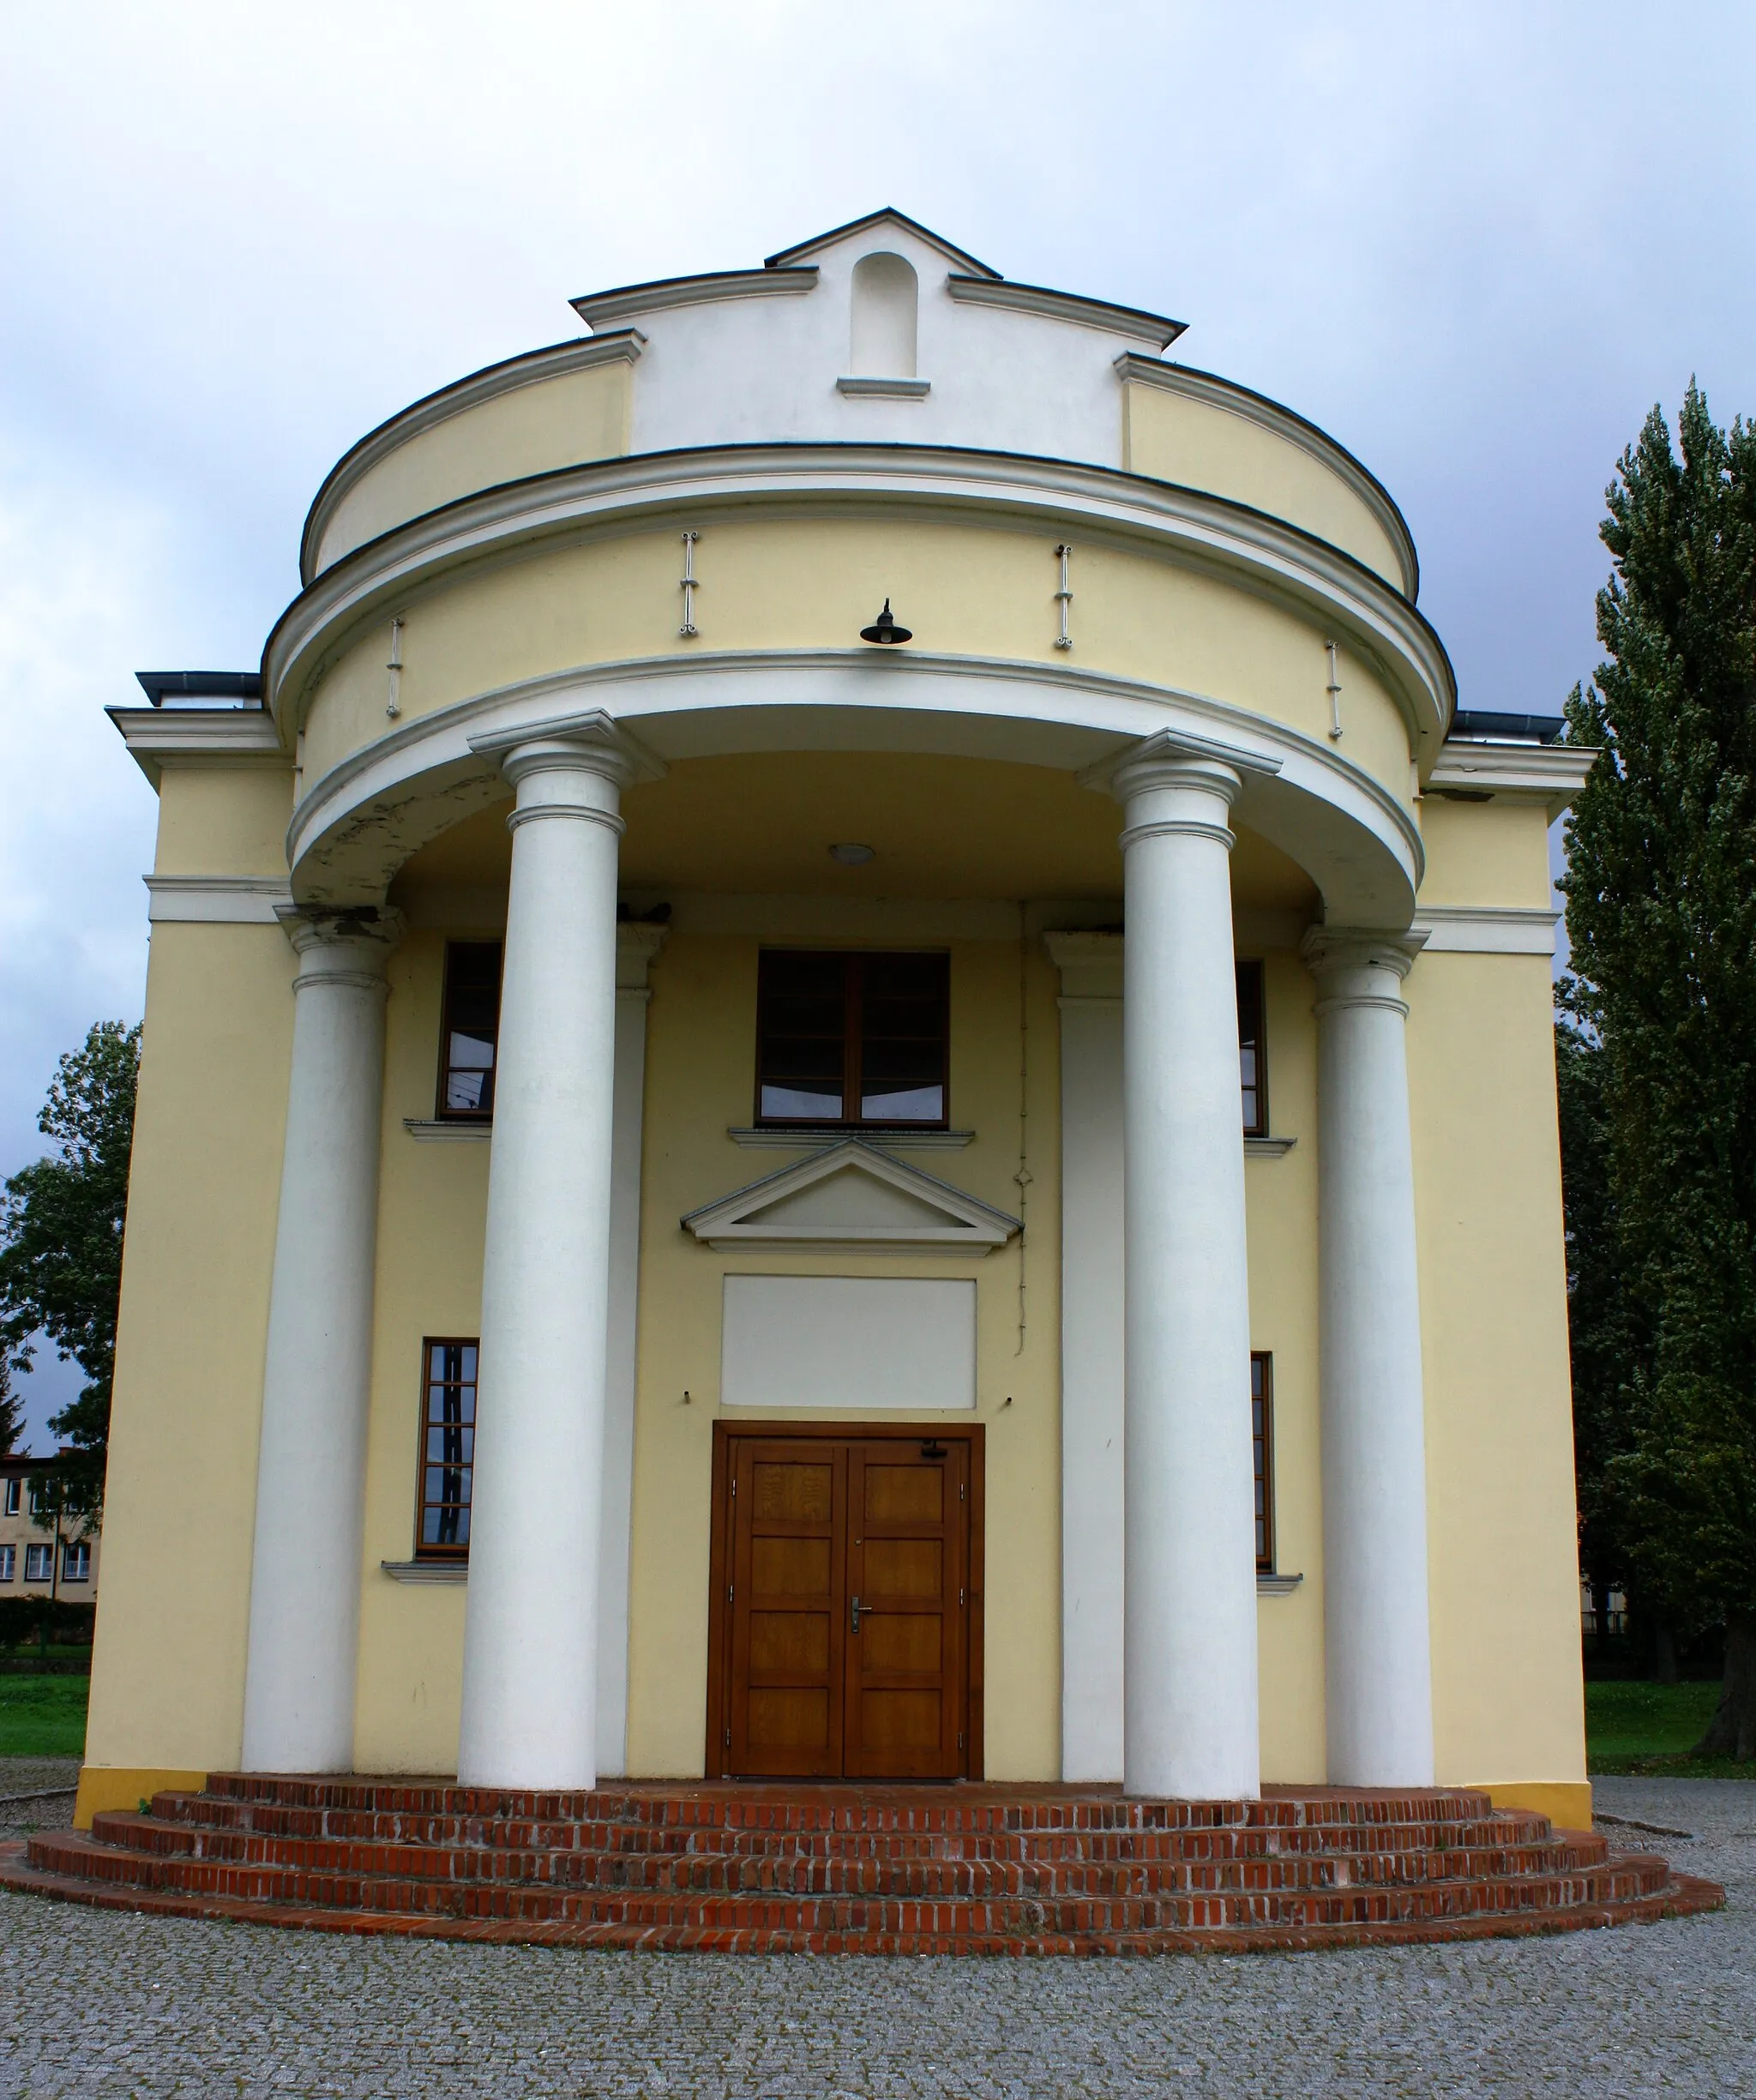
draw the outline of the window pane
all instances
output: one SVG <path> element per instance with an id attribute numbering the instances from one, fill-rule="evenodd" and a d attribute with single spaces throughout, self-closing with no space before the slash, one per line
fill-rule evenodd
<path id="1" fill-rule="evenodd" d="M 944 1089 L 936 1085 L 901 1091 L 863 1093 L 862 1101 L 862 1118 L 866 1121 L 939 1122 L 944 1117 Z"/>
<path id="2" fill-rule="evenodd" d="M 499 1008 L 502 948 L 498 942 L 452 942 L 448 947 L 442 1042 L 443 1045 L 440 1092 L 440 1114 L 484 1114 L 491 1110 Z"/>
<path id="3" fill-rule="evenodd" d="M 836 1121 L 841 1118 L 842 1101 L 841 1086 L 839 1075 L 831 1092 L 826 1086 L 811 1091 L 801 1086 L 780 1086 L 766 1084 L 761 1088 L 760 1113 L 765 1117 L 827 1120 Z"/>
<path id="4" fill-rule="evenodd" d="M 1266 1094 L 1264 1085 L 1263 1030 L 1263 965 L 1259 961 L 1238 961 L 1236 967 L 1239 1040 L 1242 1128 L 1246 1134 L 1264 1134 L 1266 1129 Z"/>
<path id="5" fill-rule="evenodd" d="M 428 1373 L 424 1392 L 417 1552 L 462 1554 L 468 1543 L 477 1395 L 478 1343 L 472 1339 L 424 1343 L 424 1356 Z"/>

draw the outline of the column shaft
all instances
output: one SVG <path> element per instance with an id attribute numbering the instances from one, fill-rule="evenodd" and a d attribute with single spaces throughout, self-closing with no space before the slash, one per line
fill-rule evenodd
<path id="1" fill-rule="evenodd" d="M 619 789 L 628 766 L 610 743 L 567 736 L 515 747 L 503 762 L 518 787 L 502 982 L 484 1276 L 479 1400 L 459 1765 L 463 1783 L 506 1787 L 584 1788 L 595 1783 L 600 1525 L 608 1330 Z"/>
<path id="2" fill-rule="evenodd" d="M 265 1364 L 242 1749 L 244 1768 L 272 1772 L 345 1771 L 352 1766 L 362 1534 L 365 1434 L 370 1369 L 382 1074 L 385 955 L 399 929 L 391 914 L 370 921 L 298 914 L 287 925 L 299 958 L 284 1157 Z"/>
<path id="3" fill-rule="evenodd" d="M 1404 1003 L 1398 993 L 1416 944 L 1320 928 L 1308 937 L 1305 953 L 1319 984 L 1320 1312 L 1328 1779 L 1333 1784 L 1392 1786 L 1430 1785 L 1434 1776 L 1422 1357 Z"/>
<path id="4" fill-rule="evenodd" d="M 1254 1562 L 1242 1137 L 1226 816 L 1240 783 L 1230 769 L 1208 760 L 1146 760 L 1122 769 L 1113 788 L 1125 803 L 1126 945 L 1124 1019 L 1125 1265 L 1126 1268 L 1124 1785 L 1134 1795 L 1253 1796 L 1259 1786 Z"/>

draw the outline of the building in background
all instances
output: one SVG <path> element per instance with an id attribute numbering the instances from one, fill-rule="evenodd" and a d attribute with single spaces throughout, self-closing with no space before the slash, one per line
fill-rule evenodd
<path id="1" fill-rule="evenodd" d="M 57 1523 L 54 1511 L 32 1493 L 32 1477 L 40 1477 L 53 1461 L 16 1452 L 0 1458 L 0 1601 L 23 1597 L 54 1598 L 63 1603 L 94 1604 L 97 1595 L 100 1534 L 96 1529 L 85 1537 L 78 1522 Z"/>
<path id="2" fill-rule="evenodd" d="M 1003 277 L 912 220 L 882 212 L 749 268 L 579 298 L 586 334 L 477 373 L 392 417 L 335 466 L 306 524 L 300 592 L 268 639 L 260 674 L 158 674 L 116 723 L 160 799 L 147 1006 L 123 1287 L 106 1521 L 117 1576 L 99 1624 L 81 1817 L 218 1769 L 452 1772 L 493 1786 L 577 1787 L 604 1774 L 1119 1780 L 1135 1794 L 1251 1795 L 1264 1783 L 1472 1784 L 1573 1826 L 1588 1820 L 1550 985 L 1554 924 L 1545 837 L 1590 764 L 1544 726 L 1459 708 L 1402 515 L 1365 466 L 1292 411 L 1168 356 L 1179 322 Z"/>

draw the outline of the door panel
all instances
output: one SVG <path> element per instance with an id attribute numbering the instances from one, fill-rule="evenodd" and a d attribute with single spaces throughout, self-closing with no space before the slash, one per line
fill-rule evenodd
<path id="1" fill-rule="evenodd" d="M 726 1746 L 731 1770 L 753 1776 L 831 1777 L 842 1772 L 843 1582 L 845 1555 L 845 1452 L 739 1440 L 731 1471 L 731 1659 Z"/>
<path id="2" fill-rule="evenodd" d="M 979 1606 L 970 1548 L 980 1522 L 974 1436 L 902 1428 L 838 1433 L 814 1427 L 792 1434 L 717 1428 L 713 1650 L 716 1661 L 709 1691 L 709 1771 L 764 1778 L 952 1778 L 981 1768 L 971 1718 L 980 1655 L 970 1632 Z"/>

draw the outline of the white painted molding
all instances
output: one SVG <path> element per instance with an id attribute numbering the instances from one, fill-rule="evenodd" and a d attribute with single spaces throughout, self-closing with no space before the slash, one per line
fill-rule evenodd
<path id="1" fill-rule="evenodd" d="M 467 1122 L 460 1119 L 404 1117 L 402 1125 L 412 1139 L 424 1143 L 473 1143 L 488 1141 L 492 1136 L 492 1122 L 491 1116 Z"/>
<path id="2" fill-rule="evenodd" d="M 1293 445 L 1342 481 L 1373 516 L 1391 542 L 1402 573 L 1404 592 L 1412 604 L 1419 589 L 1418 558 L 1410 529 L 1394 500 L 1368 469 L 1324 431 L 1278 402 L 1208 372 L 1125 352 L 1115 363 L 1122 382 L 1141 383 L 1239 417 Z"/>
<path id="3" fill-rule="evenodd" d="M 390 1579 L 400 1584 L 457 1586 L 466 1584 L 468 1574 L 467 1560 L 441 1561 L 381 1561 L 381 1570 Z"/>
<path id="4" fill-rule="evenodd" d="M 922 379 L 901 377 L 887 378 L 882 377 L 840 376 L 835 382 L 838 392 L 845 396 L 891 398 L 917 400 L 926 398 L 930 391 L 930 382 Z"/>
<path id="5" fill-rule="evenodd" d="M 316 552 L 334 514 L 352 489 L 386 458 L 421 433 L 482 403 L 528 386 L 609 364 L 637 362 L 647 340 L 638 329 L 631 328 L 550 346 L 490 364 L 418 400 L 376 427 L 342 455 L 326 477 L 310 506 L 300 538 L 301 579 L 308 583 L 315 573 Z"/>
<path id="6" fill-rule="evenodd" d="M 165 764 L 179 761 L 290 770 L 293 761 L 283 746 L 274 719 L 264 709 L 254 707 L 236 708 L 115 707 L 105 708 L 134 759 L 156 789 Z"/>
<path id="7" fill-rule="evenodd" d="M 1304 1578 L 1302 1573 L 1286 1573 L 1259 1572 L 1255 1579 L 1258 1596 L 1290 1596 L 1302 1584 Z"/>
<path id="8" fill-rule="evenodd" d="M 1246 1134 L 1242 1141 L 1246 1158 L 1278 1158 L 1285 1157 L 1297 1144 L 1296 1138 Z"/>
<path id="9" fill-rule="evenodd" d="M 1063 1000 L 1100 1000 L 1120 1004 L 1123 987 L 1124 937 L 1121 933 L 1077 931 L 1049 931 L 1042 936 L 1051 963 L 1061 972 Z"/>
<path id="10" fill-rule="evenodd" d="M 1031 285 L 953 273 L 947 275 L 947 288 L 953 301 L 1019 311 L 1090 328 L 1112 336 L 1147 342 L 1161 352 L 1185 331 L 1187 324 L 1156 314 Z"/>
<path id="11" fill-rule="evenodd" d="M 1416 910 L 1410 931 L 1425 933 L 1424 953 L 1481 953 L 1539 955 L 1553 959 L 1556 927 L 1563 915 L 1560 909 L 1454 906 L 1423 906 Z"/>
<path id="12" fill-rule="evenodd" d="M 1327 544 L 1266 514 L 1206 493 L 1099 466 L 1022 455 L 941 448 L 802 443 L 721 447 L 616 457 L 500 485 L 417 516 L 326 569 L 282 615 L 265 652 L 265 689 L 277 719 L 299 713 L 306 689 L 342 631 L 388 615 L 442 571 L 533 539 L 648 527 L 682 517 L 694 526 L 752 501 L 833 504 L 875 497 L 920 506 L 923 515 L 947 507 L 1036 517 L 1045 532 L 1215 565 L 1290 601 L 1377 662 L 1422 749 L 1434 755 L 1455 702 L 1454 676 L 1436 634 L 1400 590 Z M 686 666 L 701 660 L 685 653 L 672 660 Z"/>
<path id="13" fill-rule="evenodd" d="M 1452 738 L 1443 744 L 1428 783 L 1427 791 L 1444 796 L 1446 791 L 1542 801 L 1552 823 L 1567 809 L 1581 790 L 1599 752 L 1594 747 Z"/>
<path id="14" fill-rule="evenodd" d="M 636 921 L 620 921 L 616 929 L 616 990 L 619 997 L 633 995 L 650 997 L 647 984 L 648 972 L 665 944 L 669 930 L 668 924 Z"/>
<path id="15" fill-rule="evenodd" d="M 815 289 L 820 274 L 815 266 L 773 268 L 713 273 L 652 281 L 578 297 L 568 302 L 575 311 L 594 331 L 607 323 L 674 308 L 732 299 L 808 294 Z"/>
<path id="16" fill-rule="evenodd" d="M 1019 1220 L 859 1140 L 849 1138 L 687 1214 L 680 1223 L 699 1240 L 719 1251 L 743 1251 L 753 1249 L 881 1252 L 981 1257 L 1004 1245 L 1021 1229 Z"/>
<path id="17" fill-rule="evenodd" d="M 286 877 L 258 876 L 147 875 L 142 878 L 149 892 L 148 918 L 150 923 L 181 923 L 279 924 L 278 912 L 292 908 L 292 897 Z"/>
<path id="18" fill-rule="evenodd" d="M 791 1129 L 770 1127 L 727 1127 L 727 1135 L 737 1145 L 744 1149 L 779 1149 L 820 1152 L 846 1140 L 846 1133 L 838 1130 Z M 973 1129 L 959 1130 L 901 1130 L 894 1132 L 863 1131 L 860 1141 L 888 1151 L 951 1151 L 966 1148 L 977 1135 Z"/>
<path id="19" fill-rule="evenodd" d="M 881 226 L 894 226 L 929 247 L 953 266 L 974 274 L 997 280 L 1000 274 L 927 226 L 892 208 L 887 207 L 833 228 L 764 258 L 765 268 L 773 270 L 852 242 L 857 237 L 869 234 Z"/>
<path id="20" fill-rule="evenodd" d="M 567 743 L 604 752 L 624 767 L 630 781 L 653 781 L 664 777 L 668 769 L 644 744 L 600 709 L 585 709 L 481 733 L 467 737 L 469 749 L 478 756 L 498 761 L 502 765 L 514 751 L 532 743 Z"/>

